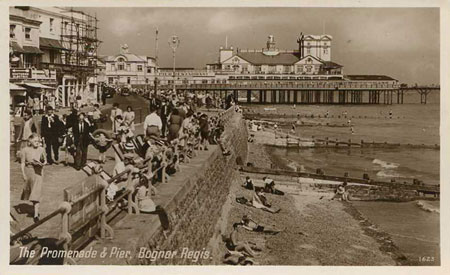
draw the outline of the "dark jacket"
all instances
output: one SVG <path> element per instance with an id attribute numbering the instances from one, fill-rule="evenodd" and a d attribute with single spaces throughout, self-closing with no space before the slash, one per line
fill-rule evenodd
<path id="1" fill-rule="evenodd" d="M 41 128 L 41 134 L 42 136 L 47 138 L 52 137 L 58 137 L 60 133 L 60 128 L 62 125 L 57 115 L 53 115 L 53 122 L 50 122 L 50 125 L 49 123 L 49 119 L 46 115 L 42 117 Z"/>
<path id="2" fill-rule="evenodd" d="M 74 142 L 77 146 L 78 145 L 80 141 L 81 141 L 84 146 L 86 146 L 89 144 L 90 138 L 89 134 L 92 130 L 92 128 L 89 124 L 84 121 L 83 122 L 83 131 L 84 132 L 80 133 L 80 123 L 78 122 L 72 126 L 72 129 L 74 138 Z"/>

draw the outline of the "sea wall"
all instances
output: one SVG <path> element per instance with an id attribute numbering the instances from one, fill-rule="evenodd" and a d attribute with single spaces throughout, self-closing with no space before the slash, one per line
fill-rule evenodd
<path id="1" fill-rule="evenodd" d="M 164 231 L 159 222 L 153 229 L 143 233 L 135 245 L 135 253 L 127 263 L 132 264 L 212 264 L 212 249 L 209 244 L 211 239 L 217 238 L 220 234 L 217 224 L 224 204 L 228 195 L 231 183 L 239 177 L 236 167 L 247 161 L 247 127 L 241 114 L 232 112 L 229 116 L 224 135 L 225 145 L 231 152 L 231 156 L 223 156 L 222 152 L 219 147 L 215 147 L 207 159 L 202 160 L 202 165 L 192 173 L 185 177 L 179 189 L 165 202 L 164 206 L 169 216 L 170 228 Z M 150 258 L 142 257 L 142 251 L 178 251 L 178 256 L 163 259 L 159 258 L 155 260 Z M 190 257 L 185 253 L 182 257 L 183 247 L 192 252 Z"/>

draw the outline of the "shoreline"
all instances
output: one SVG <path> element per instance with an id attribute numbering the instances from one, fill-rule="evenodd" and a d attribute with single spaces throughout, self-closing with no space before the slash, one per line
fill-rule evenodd
<path id="1" fill-rule="evenodd" d="M 261 233 L 250 232 L 245 230 L 241 234 L 247 241 L 251 241 L 262 247 L 261 255 L 254 258 L 255 262 L 262 265 L 337 265 L 360 266 L 385 266 L 412 265 L 393 242 L 388 234 L 377 230 L 373 224 L 362 216 L 360 212 L 351 205 L 334 200 L 322 199 L 327 196 L 331 196 L 331 193 L 324 193 L 319 190 L 313 190 L 296 192 L 291 190 L 282 190 L 287 191 L 285 196 L 267 195 L 269 202 L 283 210 L 277 214 L 271 214 L 258 209 L 244 206 L 236 202 L 235 198 L 241 196 L 251 198 L 252 191 L 244 189 L 240 186 L 246 176 L 241 174 L 241 182 L 233 182 L 229 195 L 229 199 L 224 206 L 221 221 L 221 235 L 227 235 L 231 231 L 233 223 L 240 221 L 242 215 L 248 215 L 258 223 L 281 230 L 282 232 L 274 236 L 260 235 Z M 254 143 L 248 143 L 249 149 L 248 162 L 258 167 L 276 167 L 286 169 L 292 169 L 283 159 L 270 155 L 270 149 L 263 145 Z M 223 264 L 223 256 L 225 252 L 224 244 L 221 240 L 217 240 L 218 254 L 215 260 L 215 264 Z M 252 179 L 259 181 L 260 177 L 252 176 Z"/>
<path id="2" fill-rule="evenodd" d="M 379 251 L 391 257 L 395 261 L 396 265 L 407 266 L 415 266 L 420 264 L 407 258 L 400 249 L 394 242 L 390 234 L 377 228 L 377 225 L 373 223 L 368 219 L 355 207 L 351 203 L 342 202 L 344 212 L 351 216 L 353 219 L 359 223 L 361 229 L 365 235 L 370 237 L 377 242 Z M 277 169 L 294 170 L 294 168 L 284 159 L 271 153 L 271 147 L 260 144 L 252 145 L 253 149 L 251 151 L 259 150 L 263 152 L 262 154 L 267 156 L 267 158 L 271 163 L 267 166 Z"/>

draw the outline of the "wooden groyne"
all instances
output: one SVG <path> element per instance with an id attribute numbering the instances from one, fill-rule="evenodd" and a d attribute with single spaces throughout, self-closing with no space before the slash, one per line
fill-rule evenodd
<path id="1" fill-rule="evenodd" d="M 328 187 L 332 187 L 345 181 L 349 183 L 354 183 L 367 186 L 361 189 L 357 186 L 351 187 L 354 189 L 354 193 L 363 197 L 368 190 L 374 190 L 379 193 L 380 192 L 384 193 L 383 198 L 395 194 L 401 197 L 403 193 L 408 199 L 415 198 L 423 198 L 438 199 L 440 196 L 440 186 L 428 185 L 416 179 L 411 182 L 398 182 L 394 180 L 390 182 L 381 181 L 370 179 L 367 174 L 362 174 L 363 178 L 349 177 L 347 172 L 344 176 L 326 175 L 322 169 L 318 168 L 315 173 L 310 173 L 288 170 L 272 169 L 248 166 L 239 168 L 241 172 L 263 175 L 267 175 L 284 176 L 298 178 L 306 178 L 336 182 Z"/>
<path id="2" fill-rule="evenodd" d="M 257 141 L 268 146 L 296 148 L 339 148 L 392 148 L 425 149 L 440 150 L 440 144 L 420 144 L 400 143 L 378 142 L 361 140 L 357 141 L 350 139 L 342 140 L 344 139 L 326 137 L 318 138 L 314 136 L 310 138 L 302 138 L 289 133 L 284 132 L 280 130 L 266 129 L 264 131 L 252 132 L 254 137 L 260 136 Z"/>
<path id="3" fill-rule="evenodd" d="M 333 119 L 390 119 L 405 119 L 405 116 L 395 116 L 383 115 L 379 116 L 361 115 L 342 115 L 310 114 L 302 114 L 293 112 L 291 113 L 281 113 L 267 112 L 263 113 L 259 112 L 253 112 L 248 109 L 244 112 L 244 118 L 251 120 L 258 120 L 264 117 L 266 120 L 280 118 L 294 118 L 298 119 L 303 118 L 310 118 Z"/>

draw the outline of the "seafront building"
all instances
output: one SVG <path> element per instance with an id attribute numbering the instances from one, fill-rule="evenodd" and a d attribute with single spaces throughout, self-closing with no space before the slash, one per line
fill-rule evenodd
<path id="1" fill-rule="evenodd" d="M 15 107 L 21 103 L 24 104 L 29 97 L 40 97 L 42 106 L 45 97 L 55 107 L 68 107 L 73 99 L 79 96 L 85 104 L 97 101 L 100 95 L 100 88 L 97 84 L 96 68 L 97 64 L 97 50 L 100 42 L 97 38 L 97 18 L 83 12 L 68 8 L 52 7 L 10 7 L 10 84 L 11 98 L 10 103 Z"/>
<path id="2" fill-rule="evenodd" d="M 332 37 L 329 35 L 308 35 L 298 40 L 299 46 L 298 50 L 279 50 L 276 46 L 274 35 L 269 35 L 265 48 L 252 50 L 236 49 L 234 52 L 233 47 L 221 47 L 219 51 L 219 60 L 213 63 L 207 64 L 207 70 L 220 73 L 259 74 L 283 74 L 288 75 L 292 74 L 305 75 L 333 75 L 335 78 L 342 77 L 343 71 L 343 66 L 331 61 L 331 45 Z"/>
<path id="3" fill-rule="evenodd" d="M 129 47 L 125 44 L 120 47 L 120 53 L 116 55 L 102 58 L 105 64 L 105 76 L 107 81 L 107 85 L 120 87 L 135 88 L 147 88 L 153 85 L 157 71 L 155 59 L 156 58 L 147 56 L 134 54 L 129 52 Z"/>

